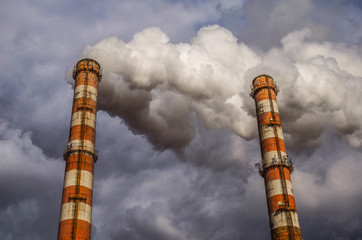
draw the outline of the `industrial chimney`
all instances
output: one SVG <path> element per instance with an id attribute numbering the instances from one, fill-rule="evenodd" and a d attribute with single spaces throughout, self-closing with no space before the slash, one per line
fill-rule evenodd
<path id="1" fill-rule="evenodd" d="M 271 234 L 273 240 L 296 240 L 302 239 L 301 234 L 291 180 L 291 174 L 293 170 L 292 162 L 286 152 L 282 129 L 276 97 L 278 90 L 271 76 L 265 75 L 260 75 L 253 80 L 251 88 L 252 90 L 250 95 L 255 99 L 260 142 L 262 157 L 262 164 L 256 164 L 260 174 L 264 178 L 268 209 Z"/>
<path id="2" fill-rule="evenodd" d="M 100 66 L 94 59 L 82 59 L 76 65 L 73 71 L 73 77 L 75 81 L 73 104 L 68 145 L 64 153 L 64 159 L 66 162 L 63 191 L 58 234 L 58 240 L 91 240 L 92 197 L 94 163 L 97 159 L 98 153 L 95 149 L 96 117 L 96 112 L 98 83 L 102 78 Z"/>

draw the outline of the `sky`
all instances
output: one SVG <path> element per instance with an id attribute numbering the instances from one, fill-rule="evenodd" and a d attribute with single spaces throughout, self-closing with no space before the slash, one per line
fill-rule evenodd
<path id="1" fill-rule="evenodd" d="M 154 239 L 199 240 L 270 239 L 270 234 L 264 184 L 254 165 L 261 160 L 254 101 L 249 95 L 251 81 L 260 74 L 270 74 L 279 86 L 278 101 L 288 155 L 294 159 L 292 179 L 303 239 L 330 239 L 347 240 L 362 239 L 362 121 L 362 3 L 357 0 L 244 0 L 198 0 L 80 1 L 0 0 L 0 73 L 0 106 L 0 240 L 55 239 L 57 234 L 65 164 L 62 156 L 68 140 L 74 84 L 71 73 L 74 64 L 83 57 L 95 58 L 103 67 L 103 78 L 100 83 L 98 103 L 96 147 L 100 156 L 95 164 L 92 239 L 113 240 L 119 239 L 138 240 Z"/>

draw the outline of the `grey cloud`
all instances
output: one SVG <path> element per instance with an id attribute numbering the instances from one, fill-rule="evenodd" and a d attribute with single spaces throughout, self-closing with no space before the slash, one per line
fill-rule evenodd
<path id="1" fill-rule="evenodd" d="M 338 1 L 330 2 L 305 0 L 301 1 L 293 0 L 294 1 L 275 0 L 271 1 L 257 0 L 252 1 L 246 1 L 244 5 L 222 12 L 223 16 L 221 20 L 221 25 L 229 28 L 242 41 L 246 42 L 248 45 L 267 50 L 275 46 L 280 46 L 280 41 L 285 35 L 294 30 L 306 27 L 312 29 L 313 33 L 312 39 L 315 41 L 323 41 L 327 40 L 340 42 L 346 42 L 356 44 L 360 43 L 361 35 L 361 8 L 354 7 L 360 4 L 355 1 Z"/>
<path id="2" fill-rule="evenodd" d="M 60 162 L 45 156 L 39 147 L 34 146 L 30 137 L 30 133 L 23 133 L 17 129 L 10 128 L 7 122 L 1 119 L 0 130 L 0 150 L 4 156 L 1 158 L 0 181 L 1 183 L 0 188 L 3 195 L 0 201 L 0 222 L 2 227 L 0 231 L 0 236 L 4 239 L 42 239 L 47 235 L 50 239 L 52 234 L 48 229 L 52 229 L 54 233 L 58 219 L 58 209 L 57 207 L 60 202 L 61 192 L 61 185 L 63 173 L 59 172 L 58 169 L 64 169 L 64 165 Z"/>
<path id="3" fill-rule="evenodd" d="M 360 175 L 355 173 L 361 168 L 359 160 L 361 153 L 350 151 L 349 147 L 344 144 L 335 142 L 328 145 L 330 146 L 324 146 L 320 149 L 312 156 L 307 159 L 301 159 L 297 170 L 294 175 L 294 182 L 295 192 L 298 208 L 305 210 L 300 213 L 300 220 L 305 223 L 305 228 L 312 230 L 305 233 L 304 237 L 310 239 L 317 238 L 358 239 L 362 230 L 355 225 L 360 222 L 361 211 L 359 207 L 359 200 L 361 197 L 360 186 L 358 186 Z M 313 226 L 305 219 L 315 220 L 317 215 L 321 217 L 321 224 L 318 226 Z M 332 139 L 328 135 L 324 137 Z M 341 223 L 344 227 L 338 227 Z M 348 201 L 348 206 L 344 204 Z M 328 151 L 327 155 L 324 151 Z M 334 226 L 331 230 L 330 226 Z"/>

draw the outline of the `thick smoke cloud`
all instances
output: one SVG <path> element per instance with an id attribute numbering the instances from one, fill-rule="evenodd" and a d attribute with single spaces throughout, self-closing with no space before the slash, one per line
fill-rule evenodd
<path id="1" fill-rule="evenodd" d="M 136 34 L 131 41 L 125 42 L 114 37 L 105 39 L 93 46 L 89 46 L 84 49 L 82 56 L 98 59 L 104 70 L 103 82 L 100 86 L 100 108 L 113 116 L 120 116 L 134 133 L 144 135 L 158 149 L 171 149 L 178 150 L 188 145 L 195 135 L 195 121 L 200 118 L 205 127 L 213 129 L 228 128 L 241 137 L 248 140 L 256 137 L 254 101 L 249 96 L 251 80 L 258 75 L 264 73 L 272 75 L 279 85 L 282 93 L 278 98 L 288 144 L 291 149 L 297 152 L 311 152 L 321 144 L 321 137 L 326 127 L 331 126 L 344 136 L 352 147 L 362 148 L 362 124 L 358 121 L 361 117 L 360 97 L 357 90 L 361 88 L 362 70 L 358 67 L 362 62 L 361 49 L 356 46 L 330 42 L 317 42 L 310 40 L 312 33 L 310 29 L 306 28 L 289 33 L 281 40 L 282 48 L 273 48 L 266 52 L 254 50 L 236 39 L 230 31 L 217 25 L 212 25 L 201 29 L 190 43 L 172 44 L 165 33 L 155 27 L 147 28 Z"/>
<path id="2" fill-rule="evenodd" d="M 255 131 L 248 127 L 254 120 L 244 112 L 239 110 L 240 104 L 239 89 L 242 89 L 240 80 L 244 71 L 255 64 L 252 59 L 257 57 L 245 46 L 238 45 L 236 38 L 228 30 L 215 26 L 204 27 L 190 43 L 172 44 L 166 34 L 156 27 L 147 28 L 135 35 L 133 39 L 127 43 L 115 38 L 109 38 L 102 41 L 94 47 L 87 47 L 82 55 L 97 59 L 101 64 L 104 70 L 104 80 L 100 88 L 100 108 L 113 115 L 120 116 L 135 133 L 145 134 L 150 142 L 158 149 L 170 148 L 177 149 L 186 146 L 193 137 L 195 130 L 192 123 L 195 114 L 202 119 L 205 125 L 210 128 L 219 128 L 228 127 L 238 134 L 249 139 L 255 136 Z"/>

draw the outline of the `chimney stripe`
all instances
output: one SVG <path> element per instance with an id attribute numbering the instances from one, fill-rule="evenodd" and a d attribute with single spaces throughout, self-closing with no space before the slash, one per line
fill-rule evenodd
<path id="1" fill-rule="evenodd" d="M 263 161 L 264 165 L 268 165 L 279 162 L 280 164 L 280 160 L 278 156 L 278 151 L 274 150 L 276 151 L 269 151 L 263 154 Z M 279 152 L 282 159 L 287 157 L 287 154 L 283 151 L 280 150 Z"/>
<path id="2" fill-rule="evenodd" d="M 269 112 L 272 112 L 271 104 L 269 99 L 265 99 L 258 102 L 257 103 L 257 111 L 258 115 Z M 275 114 L 276 113 L 279 114 L 278 106 L 276 101 L 274 100 L 272 100 L 273 105 Z"/>
<path id="3" fill-rule="evenodd" d="M 74 99 L 73 105 L 72 112 L 73 113 L 80 111 L 85 111 L 89 112 L 92 111 L 92 113 L 96 114 L 96 112 L 93 112 L 97 105 L 97 102 L 91 99 L 87 98 L 76 98 L 78 99 Z"/>
<path id="4" fill-rule="evenodd" d="M 295 236 L 301 235 L 300 234 L 300 228 L 295 227 L 291 227 L 285 226 L 284 227 L 280 227 L 272 230 L 271 232 L 272 236 L 272 239 L 276 239 L 283 240 L 286 238 L 290 239 L 289 237 L 285 235 L 285 232 L 289 232 L 289 231 L 293 232 Z M 283 237 L 284 235 L 284 239 Z"/>
<path id="5" fill-rule="evenodd" d="M 74 186 L 69 186 L 63 189 L 63 192 L 62 203 L 74 202 L 74 199 L 78 198 L 79 199 L 80 199 L 87 204 L 91 206 L 92 206 L 92 198 L 87 196 L 91 196 L 92 194 L 92 189 L 88 188 L 89 187 L 80 186 L 72 185 Z"/>
<path id="6" fill-rule="evenodd" d="M 278 212 L 274 212 L 270 214 L 270 219 L 272 219 L 271 224 L 271 228 L 272 230 L 280 227 L 287 226 L 291 226 L 286 219 L 289 218 L 288 214 L 286 212 L 280 211 Z M 292 219 L 294 228 L 295 227 L 300 228 L 298 217 L 297 213 L 292 211 L 291 214 Z"/>
<path id="7" fill-rule="evenodd" d="M 269 213 L 277 212 L 280 208 L 283 208 L 283 205 L 279 205 L 281 202 L 281 204 L 285 203 L 285 200 L 283 194 L 278 194 L 280 195 L 275 195 L 271 197 L 268 198 L 268 209 Z M 296 207 L 295 200 L 294 196 L 290 195 L 288 195 L 288 199 L 290 208 L 296 211 Z"/>
<path id="8" fill-rule="evenodd" d="M 95 143 L 95 129 L 86 125 L 87 124 L 81 124 L 83 125 L 76 125 L 72 127 L 71 128 L 69 141 L 78 140 L 86 140 L 93 143 L 94 141 Z M 85 119 L 84 122 L 85 123 Z"/>
<path id="9" fill-rule="evenodd" d="M 272 181 L 277 179 L 281 179 L 282 177 L 280 171 L 281 170 L 276 168 L 272 168 L 266 172 L 264 176 L 264 177 L 266 181 Z M 285 179 L 291 181 L 291 179 L 290 170 L 287 168 L 283 168 L 283 174 Z"/>
<path id="10" fill-rule="evenodd" d="M 87 85 L 79 85 L 75 88 L 74 93 L 74 97 L 75 99 L 82 98 L 86 98 L 91 99 L 96 102 L 97 100 L 97 90 L 95 87 Z"/>
<path id="11" fill-rule="evenodd" d="M 71 169 L 76 169 L 85 170 L 90 172 L 93 173 L 94 169 L 94 161 L 93 156 L 86 153 L 84 153 L 81 155 L 80 156 L 79 152 L 74 152 L 69 155 L 66 166 L 66 171 L 73 170 Z M 80 157 L 82 158 L 81 161 L 79 161 Z"/>
<path id="12" fill-rule="evenodd" d="M 276 126 L 281 126 L 281 123 L 279 115 L 280 114 L 274 113 L 274 117 L 272 112 L 265 112 L 265 113 L 258 115 L 258 124 L 259 128 L 260 128 L 266 125 L 271 126 L 278 125 Z"/>
<path id="13" fill-rule="evenodd" d="M 83 149 L 89 150 L 94 152 L 94 143 L 90 142 L 92 141 L 81 139 L 77 139 L 70 141 L 68 144 L 68 146 L 71 146 L 71 148 L 77 150 L 75 149 L 80 149 L 85 148 Z"/>
<path id="14" fill-rule="evenodd" d="M 91 224 L 88 222 L 80 220 L 69 219 L 61 222 L 60 221 L 59 228 L 63 231 L 59 231 L 58 239 L 74 239 L 72 230 L 74 226 L 77 226 L 77 240 L 90 240 Z"/>
<path id="15" fill-rule="evenodd" d="M 269 93 L 267 89 L 265 88 L 259 90 L 257 95 L 255 95 L 255 100 L 258 102 L 265 99 L 269 99 Z M 277 101 L 276 97 L 276 93 L 272 91 L 271 93 L 270 91 L 271 98 L 276 101 Z"/>
<path id="16" fill-rule="evenodd" d="M 69 186 L 73 186 L 78 185 L 82 186 L 87 187 L 90 189 L 94 188 L 93 187 L 93 174 L 90 172 L 83 170 L 74 169 L 66 172 L 65 175 L 64 188 L 68 187 Z"/>
<path id="17" fill-rule="evenodd" d="M 92 208 L 91 206 L 87 204 L 82 202 L 78 202 L 78 204 L 75 202 L 68 202 L 63 204 L 62 203 L 61 212 L 60 221 L 71 219 L 75 219 L 75 217 L 74 215 L 76 207 L 77 207 L 77 211 L 78 215 L 77 214 L 76 219 L 82 220 L 87 222 L 91 224 L 91 220 Z"/>
<path id="18" fill-rule="evenodd" d="M 281 151 L 286 152 L 284 141 L 285 140 L 283 140 L 279 138 L 269 138 L 262 141 L 261 140 L 262 153 L 264 154 L 270 151 L 278 151 L 278 148 L 280 152 Z M 277 145 L 277 140 L 280 143 L 278 144 Z"/>
<path id="19" fill-rule="evenodd" d="M 277 134 L 277 136 L 274 131 L 274 127 L 268 126 L 263 126 L 262 128 L 261 126 L 260 140 L 262 141 L 269 138 L 273 138 L 278 137 L 283 140 L 284 140 L 283 133 L 281 126 L 276 126 Z"/>
<path id="20" fill-rule="evenodd" d="M 91 86 L 97 89 L 98 89 L 98 80 L 96 78 L 96 74 L 89 71 L 87 73 L 83 72 L 78 73 L 79 80 L 78 78 L 75 84 L 75 88 L 79 86 L 80 85 L 86 85 Z"/>
<path id="21" fill-rule="evenodd" d="M 281 179 L 274 179 L 276 180 L 272 180 L 265 183 L 266 187 L 266 191 L 269 198 L 270 197 L 277 195 L 283 194 L 283 188 L 282 184 Z M 287 188 L 287 189 L 289 195 L 294 196 L 293 194 L 293 190 L 291 181 L 289 180 L 285 180 Z"/>
<path id="22" fill-rule="evenodd" d="M 81 111 L 77 111 L 72 114 L 71 127 L 75 126 L 76 125 L 82 125 L 84 120 L 84 124 L 91 127 L 95 129 L 96 127 L 96 115 L 92 113 L 88 112 Z"/>

